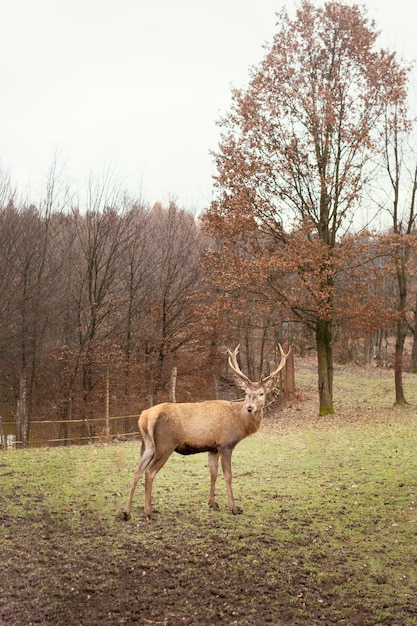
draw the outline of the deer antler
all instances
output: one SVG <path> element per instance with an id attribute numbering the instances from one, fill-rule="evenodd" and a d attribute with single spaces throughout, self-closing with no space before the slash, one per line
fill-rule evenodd
<path id="1" fill-rule="evenodd" d="M 228 363 L 234 374 L 234 378 L 238 381 L 243 382 L 246 384 L 251 383 L 250 379 L 242 372 L 238 364 L 237 359 L 237 355 L 239 351 L 240 343 L 232 353 L 228 348 L 229 359 Z"/>
<path id="2" fill-rule="evenodd" d="M 278 344 L 281 355 L 281 359 L 280 363 L 276 369 L 267 376 L 264 378 L 262 378 L 262 383 L 265 384 L 267 383 L 277 376 L 278 373 L 284 368 L 286 361 L 286 360 L 289 355 L 291 351 L 291 346 L 289 349 L 287 353 L 285 354 L 282 348 L 281 344 Z"/>

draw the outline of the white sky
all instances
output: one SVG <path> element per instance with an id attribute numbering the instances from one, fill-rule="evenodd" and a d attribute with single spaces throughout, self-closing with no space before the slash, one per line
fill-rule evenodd
<path id="1" fill-rule="evenodd" d="M 231 86 L 242 87 L 248 76 L 248 68 L 261 60 L 265 54 L 263 43 L 271 42 L 276 29 L 276 14 L 284 4 L 292 12 L 297 3 L 291 0 L 96 0 L 0 0 L 0 67 L 3 90 L 0 102 L 0 167 L 9 172 L 21 194 L 36 202 L 45 186 L 47 175 L 55 158 L 74 188 L 81 193 L 91 172 L 98 176 L 110 169 L 114 178 L 134 196 L 151 203 L 175 198 L 180 206 L 201 209 L 209 204 L 211 197 L 213 166 L 210 150 L 217 149 L 219 134 L 216 122 L 231 106 Z M 380 45 L 391 47 L 408 60 L 417 58 L 416 0 L 364 0 L 382 33 Z"/>

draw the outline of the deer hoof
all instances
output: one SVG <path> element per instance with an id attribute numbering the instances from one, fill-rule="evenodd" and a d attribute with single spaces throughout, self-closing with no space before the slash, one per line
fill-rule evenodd
<path id="1" fill-rule="evenodd" d="M 237 507 L 236 505 L 236 507 L 232 509 L 233 516 L 234 515 L 239 515 L 243 513 L 243 509 L 241 507 Z"/>
<path id="2" fill-rule="evenodd" d="M 125 511 L 123 511 L 117 515 L 117 519 L 120 521 L 127 521 L 131 519 L 131 514 Z"/>
<path id="3" fill-rule="evenodd" d="M 209 507 L 214 510 L 218 511 L 220 507 L 219 506 L 216 502 L 209 502 Z"/>

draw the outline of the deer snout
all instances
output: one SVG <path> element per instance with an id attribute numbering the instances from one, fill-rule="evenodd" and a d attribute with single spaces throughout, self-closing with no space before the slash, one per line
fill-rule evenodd
<path id="1" fill-rule="evenodd" d="M 255 408 L 252 404 L 248 404 L 246 408 L 247 412 L 250 413 L 254 411 L 255 409 Z"/>

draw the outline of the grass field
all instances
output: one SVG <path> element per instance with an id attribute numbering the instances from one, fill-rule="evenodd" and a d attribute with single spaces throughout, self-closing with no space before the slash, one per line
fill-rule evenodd
<path id="1" fill-rule="evenodd" d="M 220 476 L 217 489 L 220 512 L 207 508 L 209 482 L 206 455 L 173 456 L 155 480 L 154 494 L 155 519 L 148 523 L 142 516 L 143 484 L 138 485 L 130 522 L 120 523 L 115 518 L 123 507 L 139 451 L 138 442 L 94 446 L 8 451 L 0 455 L 0 625 L 42 624 L 58 626 L 108 624 L 164 624 L 303 625 L 325 624 L 417 626 L 417 376 L 405 375 L 406 407 L 393 407 L 393 372 L 350 367 L 337 369 L 335 383 L 337 416 L 318 419 L 314 363 L 297 363 L 298 395 L 292 406 L 275 415 L 267 414 L 261 432 L 239 444 L 233 458 L 235 498 L 245 513 L 234 517 L 227 511 L 225 488 Z"/>

